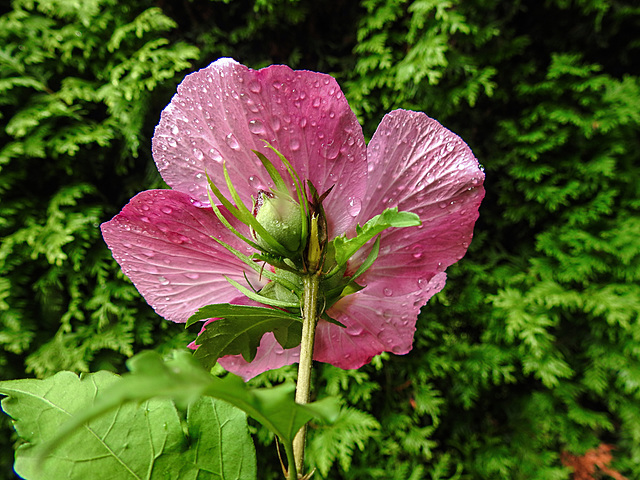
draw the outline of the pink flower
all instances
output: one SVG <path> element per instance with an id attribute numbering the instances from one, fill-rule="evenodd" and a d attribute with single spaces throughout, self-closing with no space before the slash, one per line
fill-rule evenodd
<path id="1" fill-rule="evenodd" d="M 250 256 L 252 249 L 228 231 L 209 207 L 205 171 L 228 198 L 223 173 L 223 158 L 239 195 L 247 202 L 261 189 L 272 188 L 272 182 L 252 149 L 268 156 L 284 176 L 285 170 L 265 144 L 265 139 L 289 160 L 303 180 L 310 179 L 319 192 L 334 188 L 324 202 L 330 239 L 342 234 L 353 235 L 355 228 L 391 206 L 420 215 L 422 226 L 383 231 L 378 260 L 357 282 L 366 288 L 339 300 L 326 312 L 347 328 L 319 320 L 313 359 L 347 369 L 358 368 L 383 351 L 404 354 L 411 350 L 417 316 L 421 307 L 445 285 L 445 269 L 465 255 L 484 193 L 484 175 L 469 148 L 460 138 L 423 113 L 397 110 L 385 116 L 367 147 L 359 124 L 336 81 L 328 75 L 276 65 L 254 71 L 230 59 L 221 59 L 186 77 L 162 115 L 153 139 L 153 155 L 162 177 L 173 189 L 144 191 L 134 197 L 113 220 L 102 224 L 102 232 L 118 263 L 158 314 L 173 322 L 184 322 L 201 306 L 216 303 L 247 303 L 245 299 L 223 276 L 246 285 L 245 275 L 254 287 L 266 282 L 213 239 L 212 235 Z M 299 348 L 283 350 L 271 334 L 264 335 L 254 362 L 246 363 L 239 355 L 221 358 L 221 365 L 247 379 L 269 369 L 297 362 Z M 363 248 L 350 261 L 348 270 L 356 270 L 369 251 Z M 228 215 L 230 223 L 248 235 L 247 228 Z"/>

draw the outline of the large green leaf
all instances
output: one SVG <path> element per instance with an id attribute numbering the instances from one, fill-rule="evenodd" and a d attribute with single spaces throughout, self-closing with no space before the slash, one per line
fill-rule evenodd
<path id="1" fill-rule="evenodd" d="M 154 480 L 177 479 L 186 480 L 219 479 L 235 480 L 256 478 L 255 452 L 248 430 L 244 413 L 225 403 L 209 397 L 195 398 L 186 405 L 186 419 L 170 398 L 145 398 L 141 403 L 119 402 L 116 409 L 99 408 L 124 382 L 130 386 L 130 381 L 108 372 L 100 372 L 79 377 L 69 372 L 62 372 L 44 380 L 17 380 L 0 382 L 0 393 L 9 396 L 2 401 L 2 409 L 13 418 L 16 430 L 24 442 L 16 452 L 15 471 L 26 480 L 103 480 Z M 75 428 L 69 430 L 69 419 L 77 420 L 79 414 L 87 423 L 74 422 Z M 54 446 L 53 454 L 45 456 Z M 144 382 L 137 387 L 144 388 Z"/>
<path id="2" fill-rule="evenodd" d="M 302 319 L 298 316 L 282 310 L 260 307 L 225 304 L 202 306 L 188 321 L 186 325 L 190 325 L 197 321 L 210 318 L 221 318 L 208 324 L 204 332 L 199 335 L 195 343 L 200 346 L 194 355 L 201 361 L 205 368 L 210 369 L 221 356 L 241 354 L 246 361 L 252 361 L 255 357 L 257 349 L 264 334 L 272 331 L 283 348 L 292 348 L 300 344 L 302 325 Z"/>
<path id="3" fill-rule="evenodd" d="M 241 409 L 276 434 L 285 447 L 289 448 L 297 431 L 311 419 L 333 421 L 338 416 L 339 408 L 337 400 L 329 397 L 303 406 L 294 402 L 294 384 L 288 383 L 269 388 L 249 388 L 241 378 L 231 374 L 223 378 L 214 377 L 204 370 L 189 352 L 177 351 L 171 359 L 164 361 L 160 355 L 152 351 L 147 351 L 134 356 L 128 363 L 131 373 L 116 378 L 94 401 L 92 396 L 83 396 L 83 408 L 78 410 L 71 420 L 58 429 L 56 438 L 45 453 L 50 452 L 59 441 L 94 419 L 114 409 L 121 410 L 132 402 L 144 402 L 154 397 L 169 397 L 174 399 L 178 405 L 188 405 L 203 396 L 213 397 L 227 402 Z M 7 394 L 7 385 L 12 382 L 0 382 L 0 393 Z M 38 424 L 33 421 L 29 427 L 35 428 Z M 68 395 L 74 395 L 69 388 Z"/>

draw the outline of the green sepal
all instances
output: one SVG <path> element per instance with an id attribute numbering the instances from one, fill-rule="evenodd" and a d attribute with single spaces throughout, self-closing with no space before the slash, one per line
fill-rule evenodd
<path id="1" fill-rule="evenodd" d="M 280 257 L 260 255 L 256 254 L 249 256 L 243 254 L 231 246 L 214 237 L 210 237 L 224 247 L 231 253 L 260 275 L 274 282 L 278 283 L 287 289 L 294 292 L 299 296 L 302 294 L 302 290 L 300 286 L 296 285 L 280 275 L 269 270 L 258 264 L 254 260 L 264 261 L 279 268 L 280 265 L 286 265 L 284 262 L 280 261 Z M 278 264 L 274 265 L 271 261 Z M 286 267 L 291 271 L 290 267 Z"/>
<path id="2" fill-rule="evenodd" d="M 291 302 L 274 299 L 261 295 L 243 286 L 236 281 L 226 276 L 225 275 L 225 279 L 233 286 L 237 289 L 244 295 L 249 298 L 259 303 L 276 307 L 283 308 L 299 308 L 301 303 L 297 302 Z"/>
<path id="3" fill-rule="evenodd" d="M 256 150 L 252 150 L 255 155 L 259 158 L 263 166 L 269 175 L 273 182 L 275 186 L 275 191 L 279 193 L 288 193 L 288 189 L 286 183 L 280 174 L 271 162 L 265 155 L 260 152 Z"/>
<path id="4" fill-rule="evenodd" d="M 336 265 L 329 274 L 330 275 L 336 272 L 361 248 L 369 241 L 377 235 L 388 228 L 392 227 L 396 228 L 418 226 L 421 224 L 420 218 L 415 213 L 409 212 L 399 212 L 397 207 L 389 209 L 367 221 L 363 227 L 356 226 L 356 236 L 349 239 L 344 235 L 338 237 L 333 240 L 334 254 Z"/>

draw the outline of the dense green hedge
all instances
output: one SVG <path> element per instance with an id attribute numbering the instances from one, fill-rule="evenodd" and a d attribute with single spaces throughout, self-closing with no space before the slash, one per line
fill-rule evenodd
<path id="1" fill-rule="evenodd" d="M 413 352 L 401 357 L 383 355 L 360 371 L 343 371 L 327 365 L 317 370 L 316 394 L 344 396 L 344 414 L 334 427 L 313 430 L 309 456 L 318 468 L 318 479 L 569 479 L 571 471 L 560 460 L 563 451 L 578 455 L 603 443 L 614 445 L 612 467 L 629 478 L 640 478 L 640 62 L 640 10 L 632 0 L 415 0 L 195 0 L 175 2 L 143 0 L 15 0 L 0 19 L 0 363 L 2 378 L 49 375 L 58 370 L 122 370 L 125 358 L 146 347 L 163 351 L 187 343 L 193 335 L 157 317 L 119 270 L 101 238 L 97 225 L 113 216 L 135 192 L 162 184 L 150 156 L 150 138 L 161 111 L 186 73 L 227 55 L 255 68 L 278 62 L 336 75 L 370 137 L 383 114 L 396 107 L 425 111 L 465 138 L 487 170 L 487 194 L 469 254 L 449 272 L 447 287 L 422 310 Z M 265 432 L 257 431 L 261 478 L 278 478 L 274 452 Z M 13 437 L 6 417 L 0 443 L 1 478 L 11 479 Z M 289 368 L 255 380 L 268 383 L 293 373 Z"/>

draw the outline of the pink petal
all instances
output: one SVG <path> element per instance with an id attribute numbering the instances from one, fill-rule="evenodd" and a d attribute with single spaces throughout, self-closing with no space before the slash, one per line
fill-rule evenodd
<path id="1" fill-rule="evenodd" d="M 369 362 L 374 356 L 386 351 L 396 354 L 406 354 L 411 350 L 417 317 L 422 306 L 436 293 L 444 287 L 446 279 L 446 273 L 439 273 L 423 284 L 419 290 L 408 294 L 389 297 L 369 294 L 368 288 L 342 299 L 327 312 L 331 317 L 344 324 L 346 328 L 320 320 L 316 334 L 314 359 L 345 369 L 356 369 Z"/>
<path id="2" fill-rule="evenodd" d="M 290 365 L 299 361 L 300 346 L 290 349 L 284 349 L 280 346 L 272 333 L 268 333 L 263 336 L 255 358 L 251 363 L 247 363 L 241 355 L 229 356 L 224 357 L 219 360 L 220 365 L 228 371 L 240 376 L 244 379 L 248 380 L 265 371 L 279 368 L 286 365 Z"/>
<path id="3" fill-rule="evenodd" d="M 291 162 L 303 181 L 310 179 L 321 194 L 334 184 L 334 189 L 325 205 L 332 235 L 338 235 L 350 227 L 356 219 L 344 208 L 347 201 L 360 202 L 366 185 L 366 155 L 362 130 L 335 80 L 331 76 L 309 71 L 294 71 L 285 66 L 277 65 L 255 71 L 229 59 L 220 59 L 206 68 L 186 77 L 178 88 L 178 92 L 163 112 L 153 139 L 153 154 L 159 170 L 166 182 L 173 188 L 184 192 L 203 203 L 208 202 L 205 171 L 223 193 L 227 193 L 221 164 L 224 159 L 235 187 L 247 205 L 258 190 L 274 186 L 252 150 L 257 150 L 265 154 L 281 172 L 285 171 L 275 154 L 265 146 L 264 139 L 275 147 Z"/>
<path id="4" fill-rule="evenodd" d="M 211 209 L 197 208 L 186 194 L 169 190 L 151 190 L 139 193 L 111 220 L 102 224 L 101 229 L 105 240 L 123 271 L 133 282 L 139 291 L 160 316 L 175 322 L 185 322 L 199 307 L 210 304 L 226 302 L 238 296 L 238 291 L 225 280 L 224 275 L 245 284 L 244 272 L 255 287 L 260 285 L 257 274 L 210 237 L 213 236 L 245 253 L 250 253 L 242 243 L 222 225 Z"/>
<path id="5" fill-rule="evenodd" d="M 367 295 L 389 297 L 415 291 L 464 256 L 471 240 L 479 206 L 484 195 L 483 181 L 484 175 L 470 149 L 460 138 L 423 113 L 395 110 L 384 117 L 368 147 L 369 174 L 366 195 L 357 221 L 362 224 L 385 209 L 396 206 L 402 211 L 416 212 L 422 220 L 422 226 L 387 230 L 382 234 L 380 255 L 377 260 L 360 280 L 366 284 Z M 368 252 L 363 250 L 353 259 L 355 264 L 362 261 Z"/>

